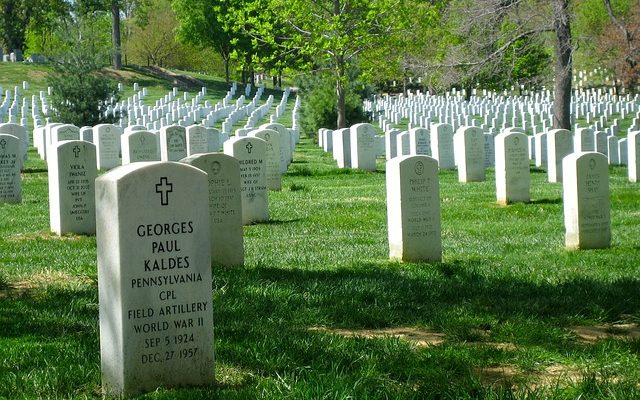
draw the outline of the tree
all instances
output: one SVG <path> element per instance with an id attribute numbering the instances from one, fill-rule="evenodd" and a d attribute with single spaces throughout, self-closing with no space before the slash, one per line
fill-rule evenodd
<path id="1" fill-rule="evenodd" d="M 553 119 L 553 127 L 557 129 L 571 129 L 571 101 L 572 75 L 573 69 L 572 65 L 573 49 L 570 24 L 569 0 L 553 0 L 553 14 L 552 23 L 556 38 L 555 45 L 555 54 L 556 58 L 555 67 Z"/>
<path id="2" fill-rule="evenodd" d="M 116 70 L 122 69 L 121 39 L 120 26 L 120 5 L 118 0 L 111 0 L 112 31 L 113 51 L 113 65 Z"/>
<path id="3" fill-rule="evenodd" d="M 79 15 L 86 15 L 98 12 L 110 13 L 111 19 L 111 31 L 113 55 L 112 60 L 114 69 L 118 70 L 122 68 L 122 41 L 120 28 L 121 18 L 122 3 L 125 4 L 127 10 L 135 8 L 135 0 L 75 0 L 76 10 Z M 136 0 L 140 2 L 145 0 Z"/>
<path id="4" fill-rule="evenodd" d="M 570 26 L 571 14 L 568 0 L 452 0 L 446 6 L 446 15 L 443 22 L 447 27 L 437 45 L 441 50 L 437 52 L 435 58 L 422 63 L 420 67 L 425 70 L 434 70 L 440 74 L 439 79 L 449 83 L 465 81 L 469 84 L 482 82 L 488 79 L 495 82 L 496 77 L 505 76 L 504 68 L 509 68 L 513 79 L 517 77 L 513 67 L 527 63 L 515 62 L 522 58 L 537 57 L 544 57 L 544 46 L 542 42 L 550 32 L 554 34 L 553 40 L 555 49 L 554 90 L 554 127 L 570 129 L 570 110 L 573 45 Z M 521 77 L 530 76 L 544 72 L 544 68 L 531 69 L 529 64 Z M 543 67 L 545 63 L 537 63 L 538 67 Z M 431 42 L 425 46 L 434 46 Z"/>
<path id="5" fill-rule="evenodd" d="M 174 28 L 177 22 L 169 0 L 158 0 L 153 2 L 153 7 L 146 12 L 143 19 L 139 20 L 136 18 L 131 31 L 131 39 L 128 47 L 133 52 L 134 59 L 141 60 L 148 65 L 156 65 L 162 67 L 166 66 L 173 55 L 177 52 L 179 45 L 175 40 L 175 33 Z"/>
<path id="6" fill-rule="evenodd" d="M 237 38 L 231 28 L 232 24 L 229 20 L 233 15 L 230 2 L 222 0 L 173 0 L 172 5 L 178 20 L 177 36 L 181 40 L 190 43 L 202 48 L 211 47 L 222 57 L 225 67 L 225 81 L 230 82 L 230 74 L 229 67 L 234 46 L 237 42 Z"/>
<path id="7" fill-rule="evenodd" d="M 270 0 L 268 4 L 272 15 L 277 16 L 288 29 L 279 32 L 272 29 L 272 23 L 256 20 L 251 25 L 254 30 L 250 33 L 256 40 L 291 51 L 299 52 L 303 56 L 313 60 L 313 68 L 332 71 L 336 95 L 337 128 L 344 128 L 346 124 L 347 75 L 350 65 L 354 65 L 367 51 L 386 46 L 393 37 L 394 30 L 403 28 L 398 17 L 402 15 L 404 2 L 400 0 Z"/>
<path id="8" fill-rule="evenodd" d="M 116 116 L 107 113 L 107 109 L 116 105 L 119 99 L 117 85 L 99 74 L 100 69 L 104 66 L 105 54 L 105 48 L 100 44 L 102 32 L 90 21 L 81 20 L 66 29 L 66 41 L 57 54 L 50 56 L 55 71 L 48 76 L 48 85 L 52 87 L 51 106 L 51 116 L 57 121 L 74 124 L 78 126 L 114 122 Z"/>
<path id="9" fill-rule="evenodd" d="M 615 29 L 613 33 L 609 29 L 603 39 L 607 48 L 611 48 L 615 54 L 612 68 L 623 81 L 626 88 L 631 91 L 636 91 L 640 75 L 640 2 L 635 2 L 626 13 L 618 13 L 614 10 L 610 0 L 604 0 L 604 5 L 612 25 Z"/>
<path id="10" fill-rule="evenodd" d="M 55 19 L 69 14 L 69 5 L 63 0 L 0 0 L 0 47 L 8 51 L 15 49 L 26 50 L 26 36 L 28 27 L 35 29 L 50 27 Z"/>

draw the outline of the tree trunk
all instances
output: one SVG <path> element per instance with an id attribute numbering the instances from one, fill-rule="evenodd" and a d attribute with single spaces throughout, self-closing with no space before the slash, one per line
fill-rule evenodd
<path id="1" fill-rule="evenodd" d="M 343 76 L 339 75 L 336 80 L 336 92 L 337 98 L 336 102 L 337 118 L 336 129 L 346 128 L 346 96 L 343 79 Z"/>
<path id="2" fill-rule="evenodd" d="M 230 70 L 229 72 L 230 65 L 230 61 L 229 57 L 224 57 L 225 78 L 226 83 L 228 84 L 230 81 Z"/>
<path id="3" fill-rule="evenodd" d="M 553 19 L 553 26 L 556 36 L 555 51 L 556 55 L 555 72 L 554 101 L 553 129 L 566 129 L 571 130 L 571 100 L 572 78 L 572 51 L 569 6 L 569 0 L 554 0 L 553 7 L 554 12 Z"/>
<path id="4" fill-rule="evenodd" d="M 118 0 L 111 0 L 112 26 L 112 38 L 114 49 L 114 56 L 113 65 L 116 70 L 120 70 L 122 67 L 121 46 L 120 27 L 120 10 Z"/>

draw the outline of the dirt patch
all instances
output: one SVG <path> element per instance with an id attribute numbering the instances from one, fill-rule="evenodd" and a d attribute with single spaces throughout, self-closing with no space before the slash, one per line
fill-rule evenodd
<path id="1" fill-rule="evenodd" d="M 503 385 L 506 383 L 512 383 L 520 377 L 521 375 L 516 367 L 511 365 L 503 365 L 501 366 L 487 367 L 474 369 L 474 373 L 483 383 L 491 385 Z"/>
<path id="2" fill-rule="evenodd" d="M 118 80 L 132 80 L 136 79 L 139 75 L 138 73 L 132 71 L 122 70 L 117 70 L 110 68 L 105 68 L 100 71 L 100 75 L 113 79 Z"/>
<path id="3" fill-rule="evenodd" d="M 6 238 L 7 241 L 21 241 L 38 239 L 49 240 L 71 240 L 73 241 L 81 239 L 84 236 L 80 235 L 72 235 L 72 234 L 60 236 L 48 231 L 36 231 L 38 232 L 21 233 L 12 235 Z"/>
<path id="4" fill-rule="evenodd" d="M 0 300 L 19 297 L 23 296 L 27 294 L 34 289 L 34 285 L 28 281 L 23 281 L 21 282 L 11 283 L 6 287 L 0 289 Z"/>
<path id="5" fill-rule="evenodd" d="M 608 324 L 604 325 L 584 326 L 573 326 L 571 329 L 583 343 L 593 344 L 599 340 L 612 339 L 636 339 L 640 338 L 640 327 L 636 324 Z"/>
<path id="6" fill-rule="evenodd" d="M 89 277 L 83 276 L 70 275 L 59 271 L 48 271 L 31 275 L 27 280 L 10 283 L 5 287 L 0 289 L 0 299 L 14 298 L 28 295 L 34 291 L 41 288 L 54 286 L 57 287 L 77 287 L 94 283 Z"/>
<path id="7" fill-rule="evenodd" d="M 370 339 L 378 338 L 395 337 L 405 340 L 419 347 L 433 346 L 438 345 L 444 342 L 445 334 L 426 329 L 421 329 L 410 327 L 402 327 L 378 329 L 332 329 L 324 327 L 310 327 L 309 331 L 328 333 L 334 334 L 346 337 L 358 337 Z"/>
<path id="8" fill-rule="evenodd" d="M 583 378 L 583 373 L 575 367 L 559 364 L 552 364 L 540 372 L 528 373 L 521 371 L 518 367 L 511 365 L 503 365 L 474 369 L 474 374 L 485 384 L 493 386 L 499 386 L 510 385 L 514 389 L 521 387 L 527 387 L 533 390 L 545 387 L 552 387 L 563 383 L 568 384 L 574 384 Z"/>

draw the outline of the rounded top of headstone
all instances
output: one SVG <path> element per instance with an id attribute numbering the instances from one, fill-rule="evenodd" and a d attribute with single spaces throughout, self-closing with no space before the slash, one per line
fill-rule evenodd
<path id="1" fill-rule="evenodd" d="M 174 170 L 179 169 L 183 169 L 186 173 L 205 174 L 203 171 L 184 163 L 171 161 L 151 161 L 147 162 L 139 162 L 123 165 L 115 168 L 104 174 L 96 179 L 98 181 L 119 181 L 130 176 L 136 175 L 142 171 L 151 172 L 160 172 L 165 169 Z"/>

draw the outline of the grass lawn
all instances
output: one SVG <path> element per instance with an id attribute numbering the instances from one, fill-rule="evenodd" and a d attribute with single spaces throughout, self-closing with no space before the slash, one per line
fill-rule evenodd
<path id="1" fill-rule="evenodd" d="M 203 388 L 161 389 L 140 397 L 148 399 L 348 399 L 478 399 L 546 398 L 569 399 L 640 398 L 640 186 L 628 182 L 625 167 L 610 167 L 612 248 L 603 250 L 565 251 L 561 185 L 546 183 L 546 172 L 532 168 L 531 203 L 497 206 L 493 170 L 487 170 L 487 182 L 460 184 L 454 171 L 439 172 L 444 253 L 442 263 L 399 263 L 388 260 L 384 162 L 379 159 L 376 173 L 337 169 L 331 156 L 304 138 L 284 179 L 282 191 L 269 193 L 270 222 L 245 227 L 245 266 L 241 268 L 213 267 L 213 288 L 217 385 Z M 0 204 L 0 398 L 101 398 L 96 251 L 95 236 L 56 236 L 49 232 L 46 165 L 31 148 L 23 177 L 23 202 L 18 205 Z M 171 90 L 160 82 L 154 88 L 159 96 Z M 290 115 L 280 121 L 289 125 Z"/>
<path id="2" fill-rule="evenodd" d="M 625 168 L 611 167 L 613 245 L 611 249 L 568 252 L 563 247 L 561 185 L 546 183 L 546 173 L 534 169 L 532 176 L 532 203 L 496 206 L 492 170 L 484 183 L 458 184 L 455 171 L 440 172 L 444 262 L 435 264 L 396 263 L 388 260 L 383 162 L 374 173 L 335 169 L 332 158 L 308 140 L 303 140 L 283 181 L 283 191 L 270 193 L 270 223 L 245 227 L 246 265 L 242 268 L 214 268 L 214 308 L 217 385 L 209 388 L 161 389 L 143 398 L 417 398 L 573 398 L 640 397 L 637 384 L 640 374 L 638 319 L 640 315 L 640 219 L 638 186 L 627 182 Z M 95 237 L 73 236 L 57 237 L 49 233 L 46 173 L 32 150 L 23 181 L 24 201 L 19 205 L 0 204 L 0 374 L 0 398 L 83 398 L 100 396 L 99 344 Z"/>

